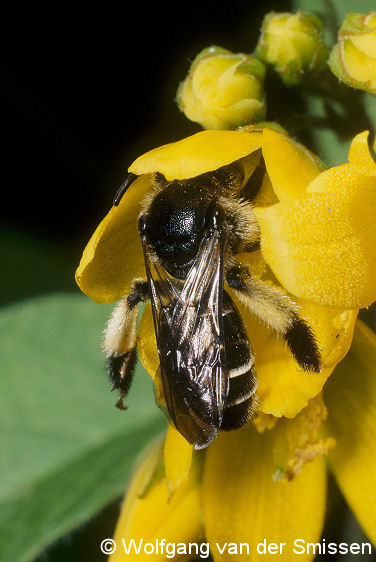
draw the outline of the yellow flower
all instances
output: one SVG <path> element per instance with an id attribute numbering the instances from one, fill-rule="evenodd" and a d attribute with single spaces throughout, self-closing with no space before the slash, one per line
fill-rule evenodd
<path id="1" fill-rule="evenodd" d="M 338 41 L 331 53 L 329 60 L 329 64 L 333 73 L 342 81 L 351 87 L 364 90 L 372 94 L 376 94 L 376 10 L 365 14 L 349 14 L 343 22 L 338 35 Z"/>
<path id="2" fill-rule="evenodd" d="M 254 53 L 267 64 L 271 64 L 284 82 L 289 86 L 297 84 L 308 74 L 314 74 L 323 69 L 327 59 L 327 49 L 323 40 L 322 23 L 318 17 L 307 12 L 300 11 L 296 13 L 282 13 L 272 12 L 266 15 L 263 21 L 260 37 Z"/>
<path id="3" fill-rule="evenodd" d="M 301 308 L 300 314 L 312 327 L 317 337 L 322 359 L 321 373 L 313 375 L 300 370 L 281 342 L 240 303 L 239 307 L 255 352 L 260 409 L 255 421 L 239 430 L 220 434 L 205 452 L 195 452 L 176 430 L 170 426 L 164 452 L 165 477 L 147 469 L 147 484 L 138 485 L 138 471 L 134 476 L 116 533 L 116 539 L 138 537 L 149 540 L 164 537 L 173 542 L 210 540 L 214 560 L 232 560 L 231 552 L 220 555 L 216 544 L 248 542 L 254 561 L 265 556 L 255 550 L 261 541 L 285 542 L 282 559 L 312 560 L 312 554 L 293 554 L 295 538 L 316 542 L 322 529 L 326 491 L 325 455 L 329 453 L 330 467 L 352 508 L 372 540 L 376 541 L 374 446 L 372 442 L 376 416 L 376 383 L 371 376 L 376 338 L 362 323 L 358 323 L 352 350 L 341 364 L 350 347 L 358 310 L 375 301 L 376 167 L 368 148 L 367 131 L 354 137 L 349 154 L 349 163 L 324 171 L 318 159 L 303 146 L 277 131 L 266 128 L 261 131 L 204 131 L 175 143 L 155 149 L 137 159 L 128 170 L 140 176 L 100 224 L 84 252 L 76 277 L 81 290 L 98 302 L 112 302 L 129 292 L 133 278 L 145 277 L 143 260 L 137 225 L 141 198 L 151 190 L 150 174 L 159 170 L 168 180 L 191 178 L 243 158 L 251 173 L 257 169 L 261 184 L 254 203 L 261 230 L 261 251 L 237 256 L 254 274 L 284 288 Z M 139 330 L 138 347 L 140 359 L 153 376 L 158 364 L 150 307 L 146 307 Z M 248 560 L 250 555 L 245 552 L 237 559 Z M 189 559 L 189 555 L 181 552 L 182 559 Z M 155 560 L 164 560 L 164 556 L 156 555 Z M 113 560 L 121 559 L 118 550 Z M 336 373 L 325 383 L 336 367 Z"/>
<path id="4" fill-rule="evenodd" d="M 265 68 L 262 62 L 251 56 L 241 53 L 235 54 L 225 49 L 213 46 L 205 49 L 196 57 L 192 64 L 188 75 L 179 87 L 177 99 L 180 108 L 190 120 L 200 123 L 205 129 L 231 129 L 264 118 L 266 109 L 263 87 Z"/>

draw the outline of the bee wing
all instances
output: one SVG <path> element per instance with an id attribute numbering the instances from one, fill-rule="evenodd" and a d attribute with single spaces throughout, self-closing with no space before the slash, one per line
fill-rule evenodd
<path id="1" fill-rule="evenodd" d="M 198 449 L 208 446 L 216 436 L 221 424 L 228 391 L 228 375 L 224 345 L 224 338 L 222 320 L 223 265 L 224 250 L 227 236 L 226 231 L 215 230 L 203 236 L 197 256 L 184 282 L 175 279 L 162 267 L 153 263 L 147 256 L 147 252 L 145 247 L 145 262 L 152 295 L 152 306 L 160 365 L 160 371 L 165 399 L 170 416 L 179 432 Z"/>

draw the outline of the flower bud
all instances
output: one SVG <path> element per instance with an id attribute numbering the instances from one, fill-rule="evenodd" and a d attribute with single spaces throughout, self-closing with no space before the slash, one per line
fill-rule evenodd
<path id="1" fill-rule="evenodd" d="M 327 59 L 327 49 L 323 39 L 321 20 L 315 15 L 300 11 L 295 14 L 289 13 L 280 13 L 272 12 L 266 15 L 263 21 L 260 36 L 255 53 L 261 60 L 272 65 L 286 85 L 291 86 L 299 83 L 308 73 L 313 74 L 322 70 Z"/>
<path id="2" fill-rule="evenodd" d="M 250 122 L 264 119 L 266 107 L 263 86 L 265 67 L 262 62 L 255 58 L 242 53 L 234 54 L 225 49 L 213 46 L 202 50 L 192 63 L 188 76 L 179 87 L 177 98 L 179 107 L 191 121 L 200 123 L 205 129 L 233 129 Z"/>
<path id="3" fill-rule="evenodd" d="M 338 35 L 338 41 L 331 53 L 329 60 L 329 64 L 332 71 L 339 79 L 351 87 L 363 90 L 376 95 L 376 10 L 365 14 L 349 14 L 343 22 Z"/>

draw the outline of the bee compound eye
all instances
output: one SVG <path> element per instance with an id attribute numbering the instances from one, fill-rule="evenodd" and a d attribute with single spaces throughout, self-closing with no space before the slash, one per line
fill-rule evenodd
<path id="1" fill-rule="evenodd" d="M 207 211 L 206 216 L 205 223 L 207 227 L 213 229 L 218 230 L 221 226 L 225 217 L 224 211 L 220 205 L 214 200 L 210 205 Z"/>

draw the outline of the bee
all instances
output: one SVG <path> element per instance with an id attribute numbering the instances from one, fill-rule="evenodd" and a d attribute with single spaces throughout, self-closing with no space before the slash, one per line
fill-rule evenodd
<path id="1" fill-rule="evenodd" d="M 231 295 L 233 295 L 281 336 L 298 364 L 305 371 L 320 372 L 320 354 L 312 329 L 299 315 L 298 307 L 282 290 L 255 277 L 247 267 L 236 260 L 237 253 L 257 251 L 260 247 L 260 230 L 253 209 L 253 201 L 261 184 L 256 175 L 265 172 L 262 166 L 250 174 L 241 158 L 233 163 L 189 179 L 168 181 L 162 173 L 154 172 L 151 179 L 153 188 L 142 202 L 138 225 L 144 255 L 146 279 L 135 279 L 130 292 L 117 305 L 107 325 L 103 346 L 113 387 L 121 391 L 117 406 L 122 408 L 131 383 L 136 361 L 136 324 L 138 303 L 151 301 L 159 361 L 158 379 L 169 416 L 176 428 L 195 449 L 205 448 L 214 440 L 220 430 L 226 431 L 240 428 L 251 419 L 257 407 L 255 359 L 242 317 Z M 114 205 L 118 205 L 125 191 L 138 176 L 130 174 L 115 197 Z"/>

